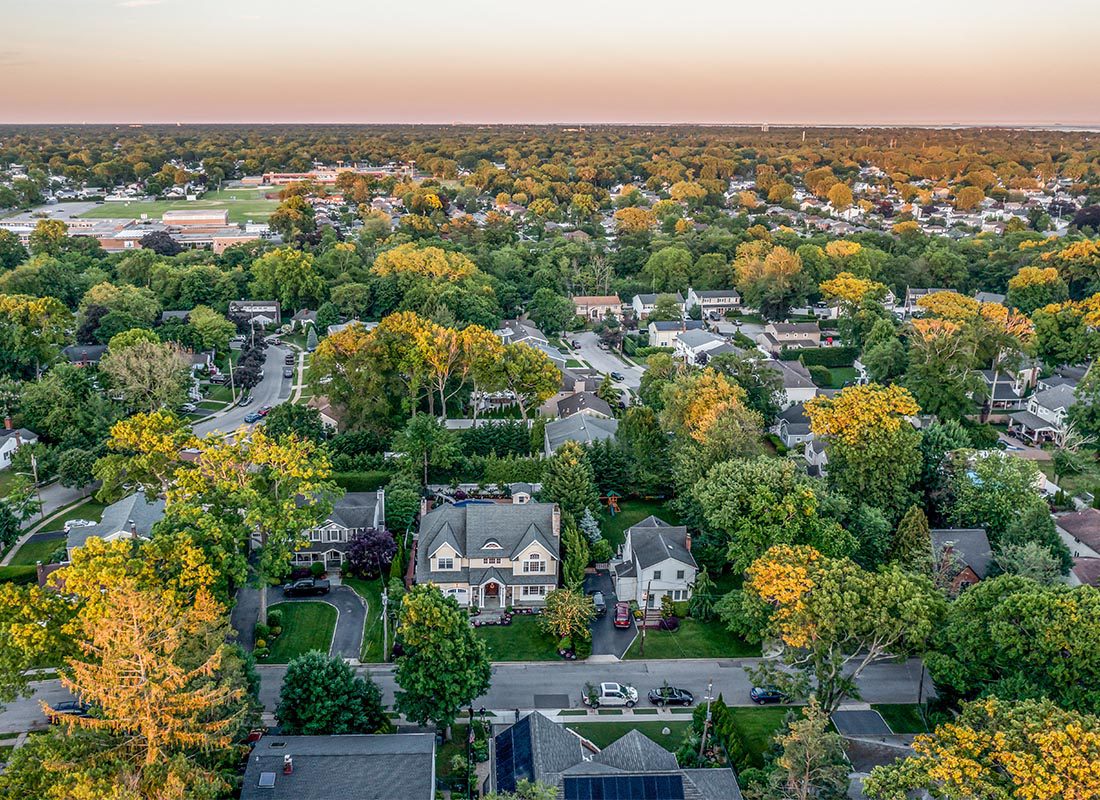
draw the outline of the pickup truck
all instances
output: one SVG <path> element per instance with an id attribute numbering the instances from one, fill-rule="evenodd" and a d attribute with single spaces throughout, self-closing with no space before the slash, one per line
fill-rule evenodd
<path id="1" fill-rule="evenodd" d="M 638 698 L 638 691 L 633 687 L 613 682 L 603 682 L 595 686 L 587 685 L 582 696 L 582 703 L 593 708 L 604 706 L 624 706 L 631 709 L 636 705 Z"/>
<path id="2" fill-rule="evenodd" d="M 283 590 L 285 596 L 290 597 L 315 596 L 328 594 L 330 590 L 330 584 L 328 580 L 310 578 L 306 578 L 290 583 L 284 585 Z"/>

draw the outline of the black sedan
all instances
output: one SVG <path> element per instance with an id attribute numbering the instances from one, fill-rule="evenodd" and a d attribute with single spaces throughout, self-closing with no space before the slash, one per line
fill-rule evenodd
<path id="1" fill-rule="evenodd" d="M 82 718 L 90 716 L 90 706 L 78 700 L 72 700 L 68 701 L 62 701 L 52 705 L 47 708 L 46 713 L 48 721 L 52 724 L 58 724 L 63 717 L 80 717 Z"/>
<path id="2" fill-rule="evenodd" d="M 689 690 L 667 686 L 663 686 L 651 690 L 648 695 L 650 702 L 657 706 L 674 705 L 688 706 L 694 704 L 694 696 Z"/>
<path id="3" fill-rule="evenodd" d="M 770 687 L 753 687 L 750 691 L 750 698 L 755 704 L 762 705 L 772 703 L 786 703 L 788 699 L 786 694 L 776 688 Z"/>
<path id="4" fill-rule="evenodd" d="M 303 579 L 284 585 L 283 590 L 285 596 L 290 597 L 319 596 L 328 594 L 330 590 L 330 582 L 326 580 L 309 578 Z"/>

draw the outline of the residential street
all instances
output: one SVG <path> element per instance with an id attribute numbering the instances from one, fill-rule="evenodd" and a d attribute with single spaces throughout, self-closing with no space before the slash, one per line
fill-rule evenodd
<path id="1" fill-rule="evenodd" d="M 231 433 L 244 424 L 244 417 L 266 405 L 274 406 L 288 399 L 291 392 L 292 379 L 286 379 L 282 377 L 285 355 L 290 352 L 287 348 L 271 345 L 266 350 L 263 380 L 252 390 L 253 402 L 244 407 L 234 406 L 205 421 L 196 423 L 193 427 L 194 433 L 199 436 L 206 436 L 213 432 Z"/>
<path id="2" fill-rule="evenodd" d="M 595 369 L 603 373 L 620 372 L 626 380 L 617 384 L 624 386 L 635 392 L 638 388 L 644 368 L 637 366 L 630 366 L 610 352 L 598 347 L 599 336 L 592 332 L 580 332 L 566 335 L 568 340 L 578 342 L 580 347 L 571 351 L 576 356 L 587 362 Z"/>

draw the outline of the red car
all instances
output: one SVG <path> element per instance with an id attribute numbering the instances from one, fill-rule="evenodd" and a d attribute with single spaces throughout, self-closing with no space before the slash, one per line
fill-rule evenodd
<path id="1" fill-rule="evenodd" d="M 266 417 L 271 410 L 272 410 L 272 406 L 262 406 L 257 412 L 262 416 Z"/>
<path id="2" fill-rule="evenodd" d="M 614 612 L 613 625 L 618 628 L 629 628 L 631 624 L 631 613 L 629 604 L 625 602 L 619 602 L 615 604 Z"/>

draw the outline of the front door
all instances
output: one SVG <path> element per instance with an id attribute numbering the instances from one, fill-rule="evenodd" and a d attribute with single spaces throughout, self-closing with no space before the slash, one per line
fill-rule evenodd
<path id="1" fill-rule="evenodd" d="M 501 607 L 500 594 L 501 589 L 500 585 L 494 582 L 487 583 L 483 589 L 484 597 L 483 607 L 488 608 Z"/>

